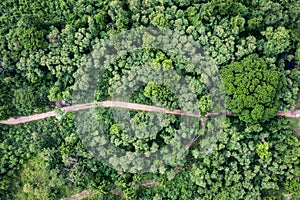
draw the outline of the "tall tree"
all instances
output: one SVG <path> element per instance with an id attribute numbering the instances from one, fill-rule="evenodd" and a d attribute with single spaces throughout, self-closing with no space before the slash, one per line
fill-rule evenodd
<path id="1" fill-rule="evenodd" d="M 278 95 L 283 87 L 284 79 L 280 77 L 280 72 L 275 70 L 269 69 L 264 59 L 259 57 L 256 53 L 245 58 L 240 62 L 233 62 L 221 70 L 221 72 L 227 95 L 227 101 L 226 103 L 229 110 L 238 115 L 241 120 L 250 123 L 265 121 L 272 117 L 274 117 L 279 107 Z"/>

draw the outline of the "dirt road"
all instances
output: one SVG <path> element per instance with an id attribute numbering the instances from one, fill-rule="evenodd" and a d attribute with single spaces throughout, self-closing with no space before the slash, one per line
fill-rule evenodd
<path id="1" fill-rule="evenodd" d="M 119 101 L 104 101 L 102 102 L 90 103 L 84 104 L 80 104 L 69 106 L 63 107 L 62 110 L 64 112 L 71 112 L 83 110 L 91 108 L 95 106 L 110 107 L 119 108 L 123 108 L 133 110 L 139 110 L 151 112 L 158 112 L 162 113 L 179 115 L 195 117 L 201 117 L 199 113 L 193 113 L 187 112 L 180 110 L 175 110 L 171 111 L 167 109 L 155 106 L 152 106 L 141 104 L 132 103 Z M 0 121 L 0 124 L 4 124 L 13 125 L 25 123 L 42 119 L 56 116 L 56 113 L 54 111 L 50 111 L 44 113 L 21 117 L 15 118 L 8 118 L 10 119 Z M 278 111 L 277 116 L 284 116 L 292 118 L 296 118 L 300 117 L 300 110 L 294 110 L 286 112 L 280 111 Z M 204 116 L 207 117 L 212 116 L 216 116 L 221 114 L 223 113 L 208 113 Z M 233 115 L 229 113 L 224 113 L 228 116 L 233 116 Z"/>

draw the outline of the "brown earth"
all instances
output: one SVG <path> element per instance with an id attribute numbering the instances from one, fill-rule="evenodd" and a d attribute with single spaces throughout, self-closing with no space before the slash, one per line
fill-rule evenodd
<path id="1" fill-rule="evenodd" d="M 85 190 L 79 193 L 69 197 L 64 200 L 80 200 L 84 198 L 88 197 L 92 195 L 97 194 L 97 192 L 93 191 Z"/>
<path id="2" fill-rule="evenodd" d="M 177 110 L 171 111 L 167 109 L 159 107 L 133 103 L 117 101 L 105 101 L 101 102 L 83 104 L 79 104 L 70 106 L 63 107 L 62 110 L 64 112 L 71 112 L 88 109 L 94 107 L 95 105 L 104 107 L 108 107 L 123 108 L 133 110 L 139 110 L 153 112 L 158 112 L 162 113 L 179 115 L 195 117 L 201 117 L 200 113 L 195 112 L 195 113 L 186 112 L 181 110 Z M 0 121 L 0 124 L 4 124 L 13 125 L 25 123 L 46 118 L 56 116 L 56 114 L 54 111 L 50 111 L 44 113 L 21 117 L 15 118 L 8 118 L 10 119 Z M 286 112 L 282 111 L 278 111 L 277 116 L 285 116 L 291 118 L 296 118 L 300 117 L 300 110 L 293 110 Z M 224 112 L 222 113 L 206 113 L 205 117 L 221 115 L 221 114 L 225 114 L 228 116 L 233 116 L 233 115 L 229 113 Z"/>

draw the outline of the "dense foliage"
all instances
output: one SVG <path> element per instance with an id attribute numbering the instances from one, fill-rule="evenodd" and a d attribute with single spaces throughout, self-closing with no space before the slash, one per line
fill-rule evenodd
<path id="1" fill-rule="evenodd" d="M 231 111 L 239 116 L 241 120 L 251 123 L 268 120 L 269 118 L 274 117 L 279 109 L 280 102 L 279 99 L 280 94 L 284 93 L 287 90 L 282 86 L 287 84 L 285 77 L 280 77 L 280 72 L 273 70 L 269 70 L 265 61 L 256 54 L 252 54 L 245 58 L 240 62 L 234 62 L 222 69 L 222 74 L 228 98 L 227 106 Z"/>
<path id="2" fill-rule="evenodd" d="M 299 130 L 298 123 L 289 124 L 289 119 L 276 116 L 277 110 L 294 110 L 300 78 L 300 0 L 260 0 L 252 1 L 222 0 L 202 1 L 162 0 L 158 1 L 124 0 L 4 0 L 0 4 L 0 120 L 52 110 L 58 101 L 71 102 L 78 77 L 83 80 L 79 87 L 95 86 L 91 101 L 101 101 L 115 99 L 126 94 L 129 102 L 159 106 L 173 110 L 185 108 L 198 112 L 203 116 L 215 107 L 211 94 L 213 90 L 206 82 L 216 82 L 216 73 L 211 76 L 199 72 L 199 66 L 192 66 L 185 60 L 162 49 L 145 48 L 119 56 L 92 82 L 81 75 L 96 64 L 99 47 L 105 39 L 112 38 L 123 31 L 145 27 L 155 27 L 169 29 L 194 41 L 203 47 L 207 54 L 216 64 L 225 87 L 227 111 L 234 114 L 223 122 L 209 118 L 202 131 L 200 118 L 194 127 L 180 126 L 185 118 L 142 111 L 119 110 L 112 108 L 97 108 L 95 119 L 101 128 L 102 136 L 97 132 L 84 138 L 76 124 L 76 113 L 62 114 L 60 119 L 51 118 L 20 125 L 0 125 L 0 199 L 56 199 L 63 198 L 87 189 L 98 192 L 91 199 L 280 199 L 291 194 L 295 200 L 300 197 L 300 142 L 291 129 Z M 127 171 L 129 160 L 123 159 L 123 165 L 115 155 L 107 155 L 113 158 L 109 166 L 97 159 L 88 147 L 102 144 L 103 135 L 112 144 L 131 153 L 155 152 L 170 144 L 180 148 L 179 131 L 183 127 L 184 132 L 180 137 L 192 139 L 192 135 L 200 136 L 182 156 L 178 150 L 173 154 L 165 153 L 165 158 L 170 161 L 168 165 L 147 173 L 131 173 Z M 189 83 L 180 96 L 172 90 L 178 77 L 165 78 L 160 71 L 168 75 L 174 70 Z M 204 134 L 216 131 L 213 126 L 221 123 L 220 135 L 208 146 Z M 183 40 L 175 42 L 178 48 L 190 49 Z M 151 70 L 159 73 L 137 78 L 138 74 Z M 195 96 L 195 101 L 183 101 L 189 98 L 189 88 Z M 144 35 L 145 43 L 151 43 L 152 35 Z M 113 169 L 114 163 L 124 170 Z M 86 123 L 96 122 L 86 117 Z M 159 166 L 159 158 L 155 163 Z"/>

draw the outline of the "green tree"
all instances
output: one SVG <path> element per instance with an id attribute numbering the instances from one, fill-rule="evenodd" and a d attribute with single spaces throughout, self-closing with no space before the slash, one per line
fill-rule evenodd
<path id="1" fill-rule="evenodd" d="M 295 60 L 298 62 L 300 62 L 300 42 L 299 44 L 298 42 L 296 51 L 295 56 Z"/>
<path id="2" fill-rule="evenodd" d="M 297 196 L 300 196 L 300 180 L 298 178 L 294 178 L 290 180 L 287 180 L 285 183 L 285 190 L 289 193 L 287 194 L 291 194 L 297 198 Z"/>
<path id="3" fill-rule="evenodd" d="M 112 20 L 115 24 L 113 24 L 113 28 L 115 26 L 117 29 L 122 30 L 127 28 L 130 22 L 130 12 L 127 12 L 125 8 L 127 6 L 125 2 L 121 1 L 118 1 L 114 0 L 116 1 L 111 1 L 110 4 L 108 12 L 108 14 Z"/>
<path id="4" fill-rule="evenodd" d="M 67 194 L 68 188 L 64 186 L 64 181 L 58 174 L 58 169 L 46 169 L 49 167 L 47 161 L 42 151 L 38 156 L 31 159 L 25 164 L 24 163 L 23 168 L 20 174 L 20 177 L 22 185 L 22 189 L 15 195 L 15 199 L 39 199 L 43 200 L 60 198 Z"/>
<path id="5" fill-rule="evenodd" d="M 17 109 L 19 115 L 28 115 L 34 112 L 34 109 L 38 107 L 38 101 L 39 97 L 32 88 L 22 88 L 14 91 L 14 97 L 13 102 Z"/>
<path id="6" fill-rule="evenodd" d="M 227 96 L 227 101 L 226 103 L 229 110 L 238 115 L 241 120 L 250 123 L 255 123 L 261 121 L 265 121 L 274 116 L 279 108 L 278 94 L 280 94 L 283 80 L 282 79 L 279 71 L 268 69 L 267 65 L 264 59 L 259 57 L 256 53 L 245 58 L 240 62 L 233 62 L 221 70 L 223 82 L 224 82 Z"/>
<path id="7" fill-rule="evenodd" d="M 42 28 L 42 23 L 39 22 L 37 17 L 33 15 L 23 14 L 17 24 L 17 32 L 18 38 L 20 42 L 24 47 L 25 49 L 30 50 L 37 50 L 46 47 L 45 32 Z"/>
<path id="8" fill-rule="evenodd" d="M 204 156 L 200 156 L 196 154 L 193 155 L 195 159 L 192 164 L 191 170 L 189 174 L 191 182 L 197 185 L 197 192 L 201 199 L 253 199 L 271 196 L 270 191 L 277 192 L 277 198 L 279 191 L 285 182 L 286 178 L 294 178 L 296 169 L 299 162 L 299 140 L 290 133 L 292 132 L 286 129 L 287 119 L 282 118 L 265 123 L 263 130 L 256 132 L 250 132 L 250 135 L 245 132 L 245 124 L 240 122 L 238 123 L 226 121 L 225 127 L 222 131 L 211 151 Z M 288 181 L 285 188 L 293 192 L 297 190 L 297 181 Z M 257 141 L 259 140 L 258 134 L 266 140 L 263 144 Z M 267 156 L 262 159 L 257 155 L 258 145 L 262 156 Z M 201 146 L 201 140 L 198 144 L 193 151 L 197 151 Z"/>
<path id="9" fill-rule="evenodd" d="M 0 119 L 6 119 L 12 116 L 13 112 L 13 107 L 14 107 L 11 101 L 13 97 L 13 95 L 8 83 L 1 77 L 0 80 Z"/>
<path id="10" fill-rule="evenodd" d="M 54 86 L 50 88 L 48 98 L 50 101 L 55 101 L 64 99 L 63 98 L 63 96 L 61 91 L 59 87 L 55 86 Z"/>
<path id="11" fill-rule="evenodd" d="M 266 30 L 261 32 L 261 34 L 267 39 L 262 44 L 263 51 L 265 55 L 270 56 L 275 56 L 286 51 L 290 48 L 290 34 L 289 36 L 290 31 L 284 27 L 278 27 L 275 31 L 273 27 L 267 27 L 267 29 Z"/>
<path id="12" fill-rule="evenodd" d="M 266 158 L 268 158 L 270 156 L 270 152 L 268 151 L 269 149 L 269 144 L 268 142 L 264 142 L 262 143 L 260 142 L 256 144 L 256 151 L 257 153 L 261 159 Z"/>
<path id="13" fill-rule="evenodd" d="M 172 16 L 168 15 L 165 15 L 161 13 L 153 13 L 153 19 L 150 15 L 150 18 L 152 18 L 151 20 L 151 24 L 152 24 L 157 27 L 163 28 L 167 28 L 168 24 L 168 19 Z"/>

